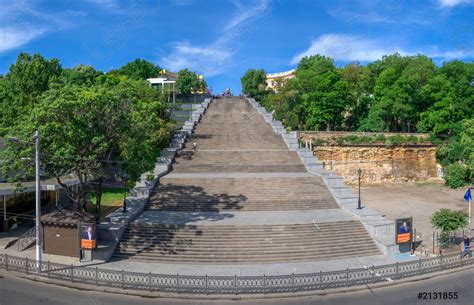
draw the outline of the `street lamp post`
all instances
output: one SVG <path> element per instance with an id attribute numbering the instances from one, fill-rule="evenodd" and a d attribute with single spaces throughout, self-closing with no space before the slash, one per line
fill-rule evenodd
<path id="1" fill-rule="evenodd" d="M 35 222 L 36 228 L 35 232 L 36 242 L 36 261 L 37 269 L 41 272 L 42 249 L 41 230 L 40 216 L 41 218 L 41 193 L 40 170 L 40 138 L 38 130 L 36 130 L 33 137 L 34 141 L 35 149 L 35 201 L 36 209 Z M 31 145 L 31 142 L 23 141 L 13 137 L 9 139 L 15 142 L 23 142 Z"/>
<path id="2" fill-rule="evenodd" d="M 127 210 L 126 203 L 127 188 L 126 184 L 127 185 L 128 176 L 125 174 L 123 177 L 124 187 L 123 204 L 123 213 L 126 213 L 126 208 Z"/>
<path id="3" fill-rule="evenodd" d="M 42 246 L 40 230 L 41 226 L 40 222 L 41 212 L 41 197 L 40 174 L 40 139 L 38 130 L 36 130 L 34 135 L 35 145 L 35 176 L 36 180 L 35 184 L 36 194 L 36 260 L 40 267 L 41 266 L 42 254 Z"/>
<path id="4" fill-rule="evenodd" d="M 360 186 L 361 182 L 361 178 L 362 170 L 360 168 L 357 170 L 358 178 L 358 205 L 357 209 L 362 209 L 361 202 L 361 190 Z"/>

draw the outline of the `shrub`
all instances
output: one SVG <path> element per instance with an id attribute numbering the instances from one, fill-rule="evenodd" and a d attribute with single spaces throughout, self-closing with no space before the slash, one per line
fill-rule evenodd
<path id="1" fill-rule="evenodd" d="M 445 185 L 449 186 L 451 188 L 455 189 L 466 185 L 469 181 L 469 171 L 468 167 L 457 163 L 453 163 L 445 167 L 444 174 Z"/>
<path id="2" fill-rule="evenodd" d="M 313 146 L 319 146 L 324 144 L 327 142 L 323 139 L 321 138 L 317 138 L 312 140 Z"/>
<path id="3" fill-rule="evenodd" d="M 376 140 L 377 142 L 381 142 L 385 143 L 386 139 L 385 135 L 383 134 L 379 134 L 376 136 Z"/>
<path id="4" fill-rule="evenodd" d="M 352 143 L 356 143 L 358 142 L 358 138 L 360 138 L 356 135 L 348 135 L 346 138 L 346 140 Z"/>
<path id="5" fill-rule="evenodd" d="M 414 136 L 415 135 L 411 135 L 409 136 L 408 137 L 408 141 L 413 144 L 417 143 L 418 141 L 418 137 Z"/>
<path id="6" fill-rule="evenodd" d="M 404 140 L 402 136 L 400 135 L 395 135 L 388 138 L 388 144 L 391 146 L 398 145 L 402 144 Z"/>

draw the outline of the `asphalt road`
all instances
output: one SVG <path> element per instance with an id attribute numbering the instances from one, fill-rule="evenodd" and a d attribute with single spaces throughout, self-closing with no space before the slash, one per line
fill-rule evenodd
<path id="1" fill-rule="evenodd" d="M 454 304 L 470 305 L 474 304 L 474 268 L 453 274 L 440 276 L 427 280 L 397 285 L 389 287 L 346 293 L 309 297 L 288 298 L 238 301 L 181 300 L 173 299 L 153 299 L 114 294 L 84 291 L 56 286 L 13 277 L 3 273 L 0 277 L 0 305 L 12 305 L 16 304 L 27 305 L 40 305 L 44 304 L 51 305 L 61 304 L 88 305 L 100 305 L 111 304 L 115 305 L 128 304 L 169 304 L 178 305 L 185 304 L 198 305 L 217 304 L 221 305 L 236 304 L 288 305 L 292 304 L 299 305 L 344 305 L 349 304 L 362 305 L 401 304 L 405 305 L 414 304 Z M 417 296 L 419 292 L 457 292 L 458 300 L 418 300 Z"/>

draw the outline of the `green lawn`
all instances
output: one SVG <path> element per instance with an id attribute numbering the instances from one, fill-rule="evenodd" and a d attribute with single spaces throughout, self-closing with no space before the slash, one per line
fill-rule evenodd
<path id="1" fill-rule="evenodd" d="M 113 188 L 107 187 L 109 188 L 104 188 L 102 195 L 101 202 L 101 221 L 108 214 L 114 210 L 123 206 L 124 189 L 120 188 Z M 87 208 L 88 211 L 95 212 L 96 199 L 93 195 L 91 199 L 92 203 Z"/>

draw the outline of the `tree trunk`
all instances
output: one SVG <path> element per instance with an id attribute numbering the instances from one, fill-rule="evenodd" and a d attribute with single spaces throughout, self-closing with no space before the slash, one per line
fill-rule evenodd
<path id="1" fill-rule="evenodd" d="M 96 189 L 95 187 L 96 199 L 96 223 L 100 223 L 101 214 L 100 213 L 101 202 L 102 188 L 102 184 L 103 180 L 104 179 L 100 178 L 97 180 Z"/>

